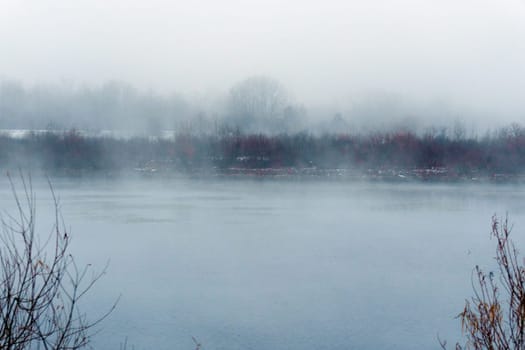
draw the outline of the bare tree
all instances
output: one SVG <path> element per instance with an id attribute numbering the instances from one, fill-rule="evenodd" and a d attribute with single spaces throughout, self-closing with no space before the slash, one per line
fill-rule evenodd
<path id="1" fill-rule="evenodd" d="M 277 81 L 273 79 L 261 76 L 255 76 L 244 80 L 237 84 L 231 89 L 228 103 L 229 107 L 230 115 L 239 126 L 247 128 L 260 127 L 258 124 L 268 124 L 278 119 L 283 117 L 284 110 L 288 104 L 288 96 L 284 87 Z"/>
<path id="2" fill-rule="evenodd" d="M 473 279 L 473 297 L 466 301 L 464 309 L 458 316 L 461 321 L 462 330 L 468 339 L 465 345 L 456 344 L 456 349 L 474 349 L 478 350 L 485 349 L 489 350 L 502 349 L 525 349 L 525 268 L 519 259 L 519 254 L 513 242 L 509 237 L 511 232 L 507 218 L 501 223 L 494 216 L 492 222 L 492 235 L 496 240 L 497 244 L 495 260 L 498 266 L 497 274 L 493 272 L 485 273 L 479 266 L 475 267 Z M 442 349 L 446 349 L 446 342 L 440 341 Z"/>
<path id="3" fill-rule="evenodd" d="M 68 251 L 70 240 L 69 235 L 63 227 L 59 209 L 59 203 L 51 188 L 54 200 L 55 218 L 52 233 L 46 237 L 39 237 L 35 231 L 35 197 L 30 181 L 21 176 L 23 190 L 19 196 L 11 177 L 9 179 L 17 209 L 15 215 L 5 214 L 1 217 L 0 250 L 0 349 L 14 350 L 33 349 L 80 349 L 88 344 L 94 327 L 108 315 L 115 307 L 116 303 L 102 316 L 90 321 L 79 308 L 79 302 L 100 278 L 104 272 L 92 274 L 88 265 L 80 268 Z"/>

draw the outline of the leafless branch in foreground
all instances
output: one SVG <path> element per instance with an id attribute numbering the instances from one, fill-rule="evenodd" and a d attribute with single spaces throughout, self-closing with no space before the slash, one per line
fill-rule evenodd
<path id="1" fill-rule="evenodd" d="M 466 300 L 464 310 L 457 316 L 461 321 L 461 328 L 467 339 L 465 346 L 456 343 L 456 349 L 494 350 L 498 349 L 525 349 L 525 267 L 519 260 L 519 253 L 513 242 L 509 237 L 511 232 L 507 218 L 501 222 L 494 216 L 492 220 L 492 228 L 491 235 L 495 238 L 497 243 L 495 260 L 498 266 L 498 271 L 486 273 L 478 265 L 474 268 L 472 281 L 473 289 L 473 295 L 470 300 Z M 446 350 L 446 342 L 439 340 L 442 348 Z"/>
<path id="2" fill-rule="evenodd" d="M 35 349 L 53 350 L 66 349 L 78 349 L 87 345 L 95 327 L 114 310 L 116 303 L 104 314 L 94 320 L 90 320 L 79 308 L 79 302 L 92 288 L 105 272 L 91 273 L 89 266 L 78 266 L 73 257 L 68 251 L 70 236 L 62 224 L 59 207 L 59 202 L 51 187 L 54 203 L 55 217 L 53 230 L 48 236 L 42 237 L 35 232 L 35 197 L 30 180 L 20 175 L 22 190 L 18 191 L 12 179 L 8 174 L 10 184 L 16 205 L 16 214 L 5 214 L 1 216 L 0 239 L 0 349 L 12 350 Z"/>

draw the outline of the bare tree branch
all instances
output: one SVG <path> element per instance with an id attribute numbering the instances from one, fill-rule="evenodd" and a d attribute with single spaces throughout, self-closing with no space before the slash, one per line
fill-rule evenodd
<path id="1" fill-rule="evenodd" d="M 486 273 L 477 265 L 474 270 L 472 280 L 473 296 L 465 302 L 465 307 L 458 317 L 461 321 L 461 328 L 467 340 L 464 345 L 456 344 L 456 349 L 493 350 L 499 349 L 518 350 L 525 349 L 525 268 L 519 261 L 519 253 L 510 237 L 512 227 L 509 226 L 508 217 L 501 221 L 493 215 L 491 237 L 496 238 L 496 254 L 495 259 L 498 266 L 497 277 L 493 271 Z M 446 349 L 446 342 L 438 338 L 441 348 Z"/>
<path id="2" fill-rule="evenodd" d="M 101 316 L 93 320 L 88 320 L 87 316 L 79 309 L 79 301 L 105 273 L 107 266 L 99 273 L 88 278 L 89 265 L 80 269 L 72 255 L 68 253 L 70 238 L 64 227 L 59 207 L 59 201 L 50 183 L 55 213 L 53 231 L 41 242 L 35 230 L 36 197 L 33 190 L 31 178 L 26 178 L 21 172 L 22 196 L 19 195 L 14 181 L 8 176 L 17 211 L 16 215 L 5 214 L 1 216 L 0 249 L 0 349 L 13 350 L 34 349 L 32 348 L 55 350 L 78 349 L 84 347 L 88 344 L 95 327 L 113 311 L 118 300 Z"/>

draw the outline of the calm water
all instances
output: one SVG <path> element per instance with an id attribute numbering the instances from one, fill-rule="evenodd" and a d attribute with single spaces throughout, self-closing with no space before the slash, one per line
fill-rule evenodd
<path id="1" fill-rule="evenodd" d="M 460 338 L 458 319 L 454 319 L 471 293 L 470 280 L 472 268 L 477 264 L 492 268 L 493 241 L 489 239 L 490 219 L 494 213 L 510 215 L 516 241 L 525 243 L 525 188 L 508 185 L 464 185 L 246 181 L 139 180 L 134 181 L 68 180 L 54 180 L 55 191 L 60 195 L 63 216 L 73 235 L 72 251 L 81 263 L 90 263 L 100 270 L 110 260 L 108 272 L 85 302 L 85 311 L 94 315 L 108 308 L 116 297 L 122 295 L 120 303 L 93 341 L 96 349 L 117 349 L 125 339 L 136 349 L 194 349 L 193 335 L 208 349 L 438 349 L 437 334 L 451 342 Z M 38 228 L 48 233 L 51 216 L 49 191 L 43 182 L 35 180 Z M 2 182 L 0 208 L 13 209 L 13 203 L 6 184 Z"/>

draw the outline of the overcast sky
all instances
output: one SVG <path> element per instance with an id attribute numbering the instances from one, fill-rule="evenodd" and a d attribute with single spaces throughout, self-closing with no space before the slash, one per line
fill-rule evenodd
<path id="1" fill-rule="evenodd" d="M 287 0 L 195 0 L 189 1 L 171 0 L 0 0 L 0 77 L 19 80 L 28 84 L 66 82 L 98 84 L 108 80 L 124 80 L 140 88 L 166 92 L 176 91 L 187 94 L 225 92 L 237 81 L 252 75 L 267 75 L 279 80 L 305 105 L 344 103 L 371 93 L 389 93 L 423 103 L 441 101 L 474 110 L 525 118 L 525 0 Z"/>

